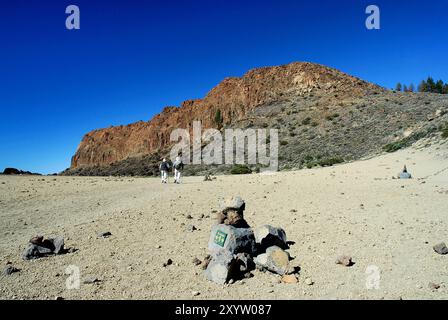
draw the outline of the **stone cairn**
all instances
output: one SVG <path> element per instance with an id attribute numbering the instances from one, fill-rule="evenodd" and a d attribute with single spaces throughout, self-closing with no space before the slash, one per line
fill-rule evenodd
<path id="1" fill-rule="evenodd" d="M 221 285 L 234 282 L 242 279 L 252 277 L 252 271 L 256 268 L 261 271 L 269 271 L 280 275 L 287 280 L 283 282 L 290 283 L 297 282 L 296 273 L 299 271 L 289 263 L 291 259 L 289 253 L 285 251 L 288 247 L 285 230 L 267 225 L 252 229 L 244 219 L 245 202 L 239 197 L 224 199 L 221 205 L 221 210 L 217 215 L 217 223 L 212 229 L 208 245 L 210 256 L 206 258 L 205 277 L 209 280 Z M 292 277 L 295 281 L 291 281 Z"/>

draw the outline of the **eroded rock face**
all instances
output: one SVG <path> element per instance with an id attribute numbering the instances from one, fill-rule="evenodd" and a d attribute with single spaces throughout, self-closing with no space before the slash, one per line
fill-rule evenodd
<path id="1" fill-rule="evenodd" d="M 336 92 L 340 98 L 346 96 L 361 96 L 371 91 L 383 91 L 377 86 L 366 82 L 331 68 L 311 63 L 294 63 L 283 66 L 261 68 L 250 71 L 241 78 L 227 78 L 208 93 L 204 99 L 184 101 L 181 107 L 166 107 L 163 111 L 148 122 L 142 121 L 125 126 L 118 126 L 93 131 L 85 135 L 72 159 L 71 170 L 80 167 L 106 166 L 129 158 L 152 154 L 171 145 L 170 136 L 173 129 L 182 128 L 189 129 L 191 133 L 193 120 L 200 120 L 205 128 L 217 128 L 221 125 L 215 123 L 215 117 L 217 110 L 221 112 L 223 124 L 229 124 L 244 118 L 247 114 L 258 106 L 284 99 L 285 95 L 301 96 L 319 90 L 323 90 L 329 94 Z"/>

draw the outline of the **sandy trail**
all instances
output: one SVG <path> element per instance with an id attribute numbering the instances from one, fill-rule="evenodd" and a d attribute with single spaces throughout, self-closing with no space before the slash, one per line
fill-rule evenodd
<path id="1" fill-rule="evenodd" d="M 333 167 L 280 173 L 273 175 L 220 176 L 214 182 L 204 182 L 202 177 L 187 177 L 181 185 L 163 185 L 155 178 L 39 177 L 20 177 L 0 176 L 0 262 L 2 269 L 9 260 L 22 271 L 7 277 L 0 276 L 0 299 L 53 299 L 58 296 L 68 299 L 370 299 L 448 299 L 448 256 L 436 255 L 431 246 L 443 241 L 448 242 L 448 145 L 443 143 L 420 149 L 414 148 L 366 160 Z M 238 195 L 246 200 L 246 220 L 253 226 L 269 224 L 285 228 L 289 240 L 297 242 L 289 251 L 302 268 L 298 285 L 281 284 L 276 275 L 254 271 L 254 277 L 228 286 L 220 286 L 206 281 L 200 268 L 193 265 L 192 259 L 205 257 L 209 232 L 214 220 L 213 210 L 218 209 L 220 197 Z M 78 249 L 75 253 L 44 258 L 34 261 L 23 261 L 20 256 L 28 240 L 33 234 L 62 235 L 66 240 L 66 246 Z M 103 280 L 96 284 L 81 284 L 79 289 L 67 290 L 65 270 L 70 264 L 79 267 L 82 278 L 93 275 Z M 366 288 L 367 266 L 377 266 L 381 273 L 380 289 L 371 291 Z M 336 257 L 343 254 L 351 255 L 356 263 L 352 268 L 346 268 L 335 264 Z M 416 179 L 407 181 L 391 179 L 406 164 Z M 110 230 L 112 236 L 106 239 L 98 238 L 97 233 Z M 432 290 L 427 286 L 430 282 L 441 284 L 440 290 Z M 308 287 L 304 281 L 308 276 L 316 283 Z M 191 223 L 199 229 L 193 232 L 186 231 Z M 169 257 L 174 265 L 162 267 Z M 200 291 L 200 296 L 192 297 L 192 291 Z"/>

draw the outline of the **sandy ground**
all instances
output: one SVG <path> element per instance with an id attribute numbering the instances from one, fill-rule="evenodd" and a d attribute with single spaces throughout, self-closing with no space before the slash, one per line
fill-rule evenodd
<path id="1" fill-rule="evenodd" d="M 448 242 L 448 143 L 423 148 L 414 148 L 363 161 L 333 167 L 280 173 L 273 175 L 220 176 L 214 182 L 204 182 L 202 177 L 188 177 L 179 185 L 162 185 L 156 178 L 117 178 L 0 176 L 0 265 L 3 270 L 8 260 L 21 271 L 10 276 L 0 276 L 0 299 L 52 299 L 59 297 L 72 299 L 448 299 L 448 256 L 437 255 L 431 247 L 442 241 Z M 218 209 L 220 197 L 241 195 L 247 202 L 245 217 L 252 226 L 270 224 L 285 228 L 289 240 L 297 242 L 289 251 L 301 267 L 299 284 L 282 284 L 276 275 L 254 271 L 254 277 L 231 285 L 221 286 L 206 281 L 200 267 L 194 266 L 192 259 L 205 257 L 210 229 L 214 222 L 212 211 Z M 66 247 L 77 248 L 77 252 L 23 262 L 21 255 L 30 237 L 36 234 L 65 236 Z M 78 266 L 82 280 L 91 275 L 102 281 L 94 284 L 81 284 L 79 289 L 67 290 L 65 270 L 70 265 Z M 365 269 L 375 265 L 380 271 L 379 289 L 366 289 L 368 275 Z M 406 164 L 416 179 L 407 181 L 391 179 Z M 356 264 L 349 268 L 335 264 L 335 259 L 342 254 L 351 255 Z M 102 231 L 111 231 L 112 237 L 105 239 L 96 237 Z M 430 281 L 442 285 L 437 291 L 428 287 Z M 315 285 L 307 286 L 304 279 L 310 277 Z M 162 266 L 170 257 L 174 263 L 167 267 Z M 191 223 L 199 229 L 193 232 L 187 230 Z M 193 290 L 201 294 L 193 297 Z"/>

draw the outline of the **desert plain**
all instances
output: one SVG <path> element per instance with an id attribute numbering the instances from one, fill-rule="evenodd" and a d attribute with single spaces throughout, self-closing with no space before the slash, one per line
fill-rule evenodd
<path id="1" fill-rule="evenodd" d="M 338 166 L 277 173 L 273 175 L 224 175 L 206 183 L 201 176 L 185 177 L 181 184 L 161 184 L 159 178 L 115 177 L 14 176 L 0 176 L 0 265 L 3 270 L 8 264 L 21 270 L 9 276 L 0 276 L 0 299 L 309 299 L 448 299 L 448 255 L 439 255 L 432 249 L 435 244 L 448 241 L 448 141 L 422 140 L 411 148 Z M 245 220 L 254 227 L 266 224 L 284 228 L 289 241 L 294 242 L 289 251 L 300 271 L 298 284 L 282 284 L 278 275 L 254 270 L 253 277 L 222 286 L 207 281 L 200 266 L 193 264 L 194 257 L 203 260 L 207 253 L 207 244 L 221 197 L 240 195 L 246 202 Z M 73 248 L 69 253 L 28 261 L 22 260 L 22 253 L 31 237 L 38 234 L 46 237 L 64 236 L 66 248 Z M 79 288 L 67 289 L 70 266 L 79 268 L 81 280 Z M 338 265 L 334 262 L 339 255 L 350 255 L 355 263 L 351 268 Z M 406 164 L 414 179 L 408 180 L 393 179 L 401 169 Z M 368 285 L 372 270 L 378 270 L 374 287 Z M 97 236 L 102 232 L 110 232 L 112 236 L 105 238 Z M 99 281 L 90 284 L 82 281 L 93 277 Z M 165 266 L 169 258 L 173 263 Z"/>

